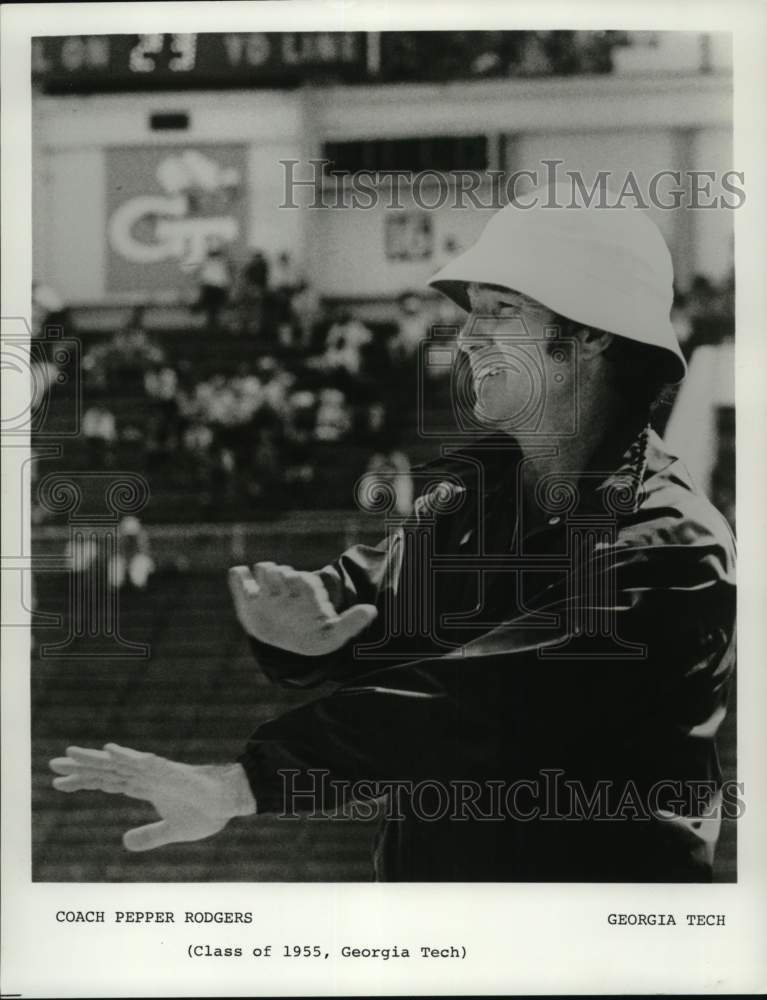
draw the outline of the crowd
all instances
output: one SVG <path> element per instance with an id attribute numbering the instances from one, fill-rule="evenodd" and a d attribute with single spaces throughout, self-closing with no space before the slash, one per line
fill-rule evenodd
<path id="1" fill-rule="evenodd" d="M 305 499 L 310 505 L 323 506 L 319 476 L 333 446 L 352 445 L 359 450 L 342 489 L 347 503 L 356 480 L 365 473 L 397 484 L 398 506 L 404 509 L 411 488 L 406 440 L 415 425 L 419 346 L 435 318 L 431 305 L 415 293 L 404 294 L 393 307 L 388 323 L 366 324 L 348 307 L 325 307 L 299 275 L 288 253 L 277 256 L 272 278 L 265 256 L 255 251 L 234 289 L 224 297 L 211 295 L 212 285 L 201 285 L 198 306 L 206 311 L 207 330 L 188 334 L 198 342 L 194 352 L 183 333 L 159 340 L 146 330 L 143 309 L 136 309 L 126 327 L 89 347 L 83 359 L 85 409 L 81 426 L 89 468 L 114 468 L 123 445 L 131 446 L 130 463 L 145 462 L 154 490 L 175 477 L 186 476 L 192 488 L 211 499 L 207 516 L 219 517 L 229 498 L 272 508 Z M 223 336 L 229 340 L 232 370 L 221 364 Z M 204 271 L 205 281 L 212 281 L 214 268 Z M 200 338 L 209 343 L 200 357 Z"/>
<path id="2" fill-rule="evenodd" d="M 539 76 L 608 73 L 612 70 L 614 49 L 630 42 L 627 33 L 615 31 L 549 31 L 404 32 L 385 34 L 382 39 L 380 77 L 386 80 L 447 80 L 512 76 Z"/>
<path id="3" fill-rule="evenodd" d="M 688 362 L 698 347 L 715 345 L 734 338 L 735 300 L 734 272 L 731 272 L 727 279 L 718 286 L 704 275 L 695 276 L 686 294 L 676 294 L 672 313 L 672 321 L 683 351 Z"/>
<path id="4" fill-rule="evenodd" d="M 151 552 L 151 545 L 148 533 L 137 517 L 130 515 L 122 518 L 118 524 L 109 544 L 95 534 L 75 534 L 68 542 L 65 548 L 65 557 L 71 570 L 76 573 L 83 574 L 94 572 L 100 563 L 104 564 L 106 582 L 112 590 L 119 590 L 127 586 L 135 590 L 145 590 L 156 567 Z"/>
<path id="5" fill-rule="evenodd" d="M 92 345 L 83 356 L 85 406 L 81 426 L 88 468 L 109 468 L 128 460 L 132 469 L 145 467 L 155 491 L 179 477 L 208 502 L 206 518 L 225 517 L 228 500 L 277 510 L 303 503 L 317 508 L 327 504 L 323 474 L 333 447 L 348 458 L 348 445 L 359 450 L 343 469 L 349 479 L 337 484 L 339 497 L 348 498 L 362 474 L 397 484 L 398 507 L 405 509 L 411 492 L 409 446 L 417 423 L 415 409 L 425 401 L 419 390 L 419 346 L 433 324 L 458 321 L 458 317 L 435 313 L 435 304 L 416 293 L 404 293 L 391 307 L 388 323 L 365 323 L 352 307 L 329 307 L 320 301 L 287 252 L 277 256 L 272 267 L 264 254 L 255 250 L 239 276 L 218 295 L 213 295 L 214 277 L 232 271 L 217 247 L 200 273 L 199 308 L 206 312 L 207 330 L 157 339 L 146 329 L 143 309 L 137 308 L 125 328 Z M 733 335 L 734 291 L 731 280 L 717 287 L 704 277 L 696 277 L 686 295 L 678 295 L 672 317 L 688 360 L 699 346 L 718 343 Z M 221 364 L 223 336 L 230 342 L 232 363 L 229 370 Z M 56 377 L 48 361 L 40 385 Z M 208 343 L 200 354 L 200 337 Z M 446 367 L 434 377 L 444 380 Z"/>

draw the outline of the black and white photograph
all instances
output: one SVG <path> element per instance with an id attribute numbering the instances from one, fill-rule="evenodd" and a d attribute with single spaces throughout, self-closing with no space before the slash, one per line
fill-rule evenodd
<path id="1" fill-rule="evenodd" d="M 765 545 L 749 519 L 764 479 L 742 425 L 753 435 L 765 411 L 756 380 L 765 240 L 749 256 L 740 230 L 765 193 L 735 138 L 736 24 L 670 18 L 649 31 L 626 16 L 587 22 L 487 4 L 484 21 L 463 23 L 453 4 L 419 5 L 421 21 L 379 13 L 366 22 L 359 4 L 42 5 L 26 25 L 29 101 L 16 111 L 6 91 L 3 129 L 28 137 L 28 265 L 3 307 L 3 476 L 20 521 L 3 535 L 4 646 L 11 633 L 15 742 L 5 742 L 21 797 L 29 902 L 23 911 L 60 949 L 98 950 L 101 932 L 118 962 L 164 962 L 160 989 L 336 994 L 364 972 L 369 992 L 732 992 L 723 941 L 742 934 L 741 985 L 766 983 L 757 957 L 764 905 L 748 919 L 762 771 L 754 765 L 764 581 L 745 577 Z M 517 981 L 498 946 L 505 917 L 525 934 L 524 901 L 587 899 L 602 949 L 631 949 L 631 966 L 569 977 L 553 937 L 538 939 Z M 121 995 L 105 958 L 58 981 L 26 965 L 26 987 L 4 975 L 2 992 Z"/>

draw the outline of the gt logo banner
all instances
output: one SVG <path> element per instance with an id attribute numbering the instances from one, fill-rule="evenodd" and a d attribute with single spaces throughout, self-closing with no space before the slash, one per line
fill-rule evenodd
<path id="1" fill-rule="evenodd" d="M 190 291 L 194 286 L 194 275 L 212 247 L 222 248 L 232 260 L 244 257 L 247 235 L 243 221 L 246 217 L 244 178 L 246 153 L 243 146 L 193 146 L 177 147 L 137 147 L 107 150 L 108 195 L 107 216 L 107 285 L 110 292 Z"/>

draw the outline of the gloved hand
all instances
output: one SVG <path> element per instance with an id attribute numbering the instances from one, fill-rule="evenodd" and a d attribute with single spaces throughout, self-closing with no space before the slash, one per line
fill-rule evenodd
<path id="1" fill-rule="evenodd" d="M 355 605 L 338 615 L 318 574 L 297 571 L 289 566 L 278 566 L 270 561 L 255 564 L 255 578 L 247 566 L 236 566 L 229 570 L 229 583 L 238 619 L 247 633 L 260 641 L 301 655 L 318 656 L 337 650 L 366 628 L 377 616 L 376 607 L 364 604 Z"/>
<path id="2" fill-rule="evenodd" d="M 130 830 L 123 837 L 124 846 L 130 851 L 145 851 L 170 843 L 203 839 L 220 831 L 232 817 L 255 813 L 256 805 L 244 770 L 239 764 L 193 766 L 109 743 L 101 751 L 73 746 L 66 749 L 68 755 L 50 760 L 50 768 L 60 776 L 53 780 L 53 787 L 64 792 L 92 789 L 121 794 L 150 802 L 161 817 L 159 821 Z"/>

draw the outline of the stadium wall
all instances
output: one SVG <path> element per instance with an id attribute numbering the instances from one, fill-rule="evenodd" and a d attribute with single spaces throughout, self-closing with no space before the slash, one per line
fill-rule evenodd
<path id="1" fill-rule="evenodd" d="M 230 206 L 240 235 L 235 257 L 257 247 L 272 255 L 288 248 L 323 296 L 393 296 L 426 280 L 440 264 L 441 249 L 448 239 L 461 246 L 471 242 L 489 212 L 458 211 L 449 204 L 430 213 L 432 250 L 419 259 L 394 259 L 387 253 L 385 204 L 370 210 L 291 211 L 283 209 L 285 172 L 280 160 L 320 158 L 324 142 L 433 136 L 488 135 L 489 169 L 540 169 L 541 158 L 565 159 L 564 169 L 580 169 L 588 180 L 599 170 L 633 171 L 644 184 L 657 169 L 725 171 L 732 168 L 730 131 L 732 112 L 731 75 L 722 73 L 487 81 L 441 85 L 413 84 L 252 91 L 36 97 L 34 144 L 34 271 L 36 278 L 54 286 L 69 304 L 190 298 L 190 280 L 171 282 L 147 268 L 113 280 L 120 263 L 106 235 L 121 183 L 114 180 L 115 150 L 132 150 L 136 161 L 132 176 L 147 175 L 145 195 L 162 195 L 162 189 L 151 176 L 160 155 L 174 156 L 191 149 L 216 159 L 217 151 L 242 156 L 241 199 Z M 674 253 L 682 287 L 697 272 L 719 280 L 731 267 L 731 219 L 728 212 L 660 212 L 655 212 Z M 152 114 L 187 113 L 188 129 L 159 131 L 150 128 Z"/>

